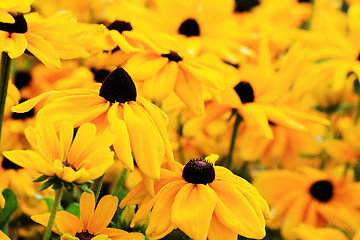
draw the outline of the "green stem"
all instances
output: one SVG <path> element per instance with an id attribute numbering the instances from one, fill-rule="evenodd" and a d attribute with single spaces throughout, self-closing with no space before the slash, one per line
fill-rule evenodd
<path id="1" fill-rule="evenodd" d="M 55 220 L 56 214 L 58 210 L 60 203 L 63 191 L 63 186 L 58 189 L 57 189 L 55 193 L 55 197 L 53 202 L 49 219 L 48 223 L 43 240 L 49 240 Z"/>
<path id="2" fill-rule="evenodd" d="M 104 173 L 103 175 L 94 181 L 94 185 L 93 185 L 92 190 L 94 193 L 95 197 L 95 201 L 96 203 L 99 196 L 101 189 L 104 178 Z"/>
<path id="3" fill-rule="evenodd" d="M 115 186 L 112 192 L 113 197 L 114 196 L 117 196 L 119 199 L 120 201 L 119 195 L 126 179 L 127 171 L 127 170 L 128 169 L 124 168 L 119 176 Z"/>
<path id="4" fill-rule="evenodd" d="M 9 78 L 10 77 L 11 65 L 12 60 L 11 59 L 6 52 L 2 52 L 1 64 L 0 73 L 0 139 L 1 137 L 1 130 L 3 121 L 5 104 L 6 97 L 7 93 Z"/>
<path id="5" fill-rule="evenodd" d="M 237 113 L 236 112 L 236 117 L 235 121 L 232 135 L 231 142 L 227 159 L 227 163 L 226 161 L 225 165 L 228 169 L 229 168 L 232 166 L 233 158 L 233 154 L 235 146 L 236 140 L 237 135 L 240 124 L 242 120 L 242 117 Z"/>

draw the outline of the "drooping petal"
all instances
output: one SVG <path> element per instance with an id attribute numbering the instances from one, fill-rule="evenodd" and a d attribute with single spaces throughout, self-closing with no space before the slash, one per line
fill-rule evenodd
<path id="1" fill-rule="evenodd" d="M 238 234 L 230 229 L 226 226 L 221 223 L 217 217 L 216 214 L 213 214 L 209 230 L 208 239 L 211 240 L 220 240 L 224 239 L 231 240 L 236 240 L 238 236 Z"/>
<path id="2" fill-rule="evenodd" d="M 185 233 L 191 238 L 195 240 L 206 240 L 208 233 L 211 220 L 216 203 L 216 196 L 212 189 L 207 185 L 199 184 L 193 185 L 195 184 L 188 183 L 180 189 L 178 193 L 175 198 L 172 208 L 171 221 L 181 230 Z"/>
<path id="3" fill-rule="evenodd" d="M 118 202 L 118 198 L 110 195 L 107 195 L 100 199 L 100 200 L 96 208 L 88 227 L 89 232 L 94 234 L 98 234 L 105 229 L 110 222 L 114 215 L 117 208 Z"/>
<path id="4" fill-rule="evenodd" d="M 95 207 L 95 199 L 94 194 L 90 194 L 85 192 L 83 193 L 82 194 L 80 200 L 80 219 L 82 224 L 82 228 L 84 232 L 85 231 L 88 230 L 90 222 L 91 222 Z"/>

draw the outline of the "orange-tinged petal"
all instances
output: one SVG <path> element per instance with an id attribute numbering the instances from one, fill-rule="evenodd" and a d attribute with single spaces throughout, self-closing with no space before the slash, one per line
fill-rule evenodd
<path id="1" fill-rule="evenodd" d="M 88 229 L 89 225 L 92 219 L 95 207 L 95 198 L 93 193 L 89 193 L 83 192 L 80 199 L 80 218 L 82 225 L 82 227 L 83 231 L 89 230 Z"/>
<path id="2" fill-rule="evenodd" d="M 216 203 L 216 196 L 212 189 L 207 185 L 199 184 L 193 185 L 195 184 L 188 183 L 182 187 L 176 196 L 171 210 L 171 221 L 181 230 L 191 238 L 195 240 L 206 240 L 208 233 L 211 220 Z"/>
<path id="3" fill-rule="evenodd" d="M 101 234 L 105 234 L 107 236 L 112 240 L 144 240 L 145 238 L 145 236 L 143 234 L 134 232 L 129 233 L 125 231 L 120 229 L 106 228 L 105 230 L 101 231 Z"/>
<path id="4" fill-rule="evenodd" d="M 114 103 L 110 108 L 107 115 L 110 126 L 110 131 L 114 134 L 116 139 L 113 145 L 115 152 L 119 159 L 130 171 L 134 171 L 134 166 L 131 146 L 130 143 L 129 133 L 127 127 L 125 123 L 118 115 L 118 110 L 120 110 L 119 103 Z"/>
<path id="5" fill-rule="evenodd" d="M 100 199 L 100 200 L 96 208 L 88 227 L 89 232 L 94 234 L 98 234 L 105 229 L 110 222 L 114 215 L 117 208 L 118 202 L 118 198 L 110 195 L 107 195 Z"/>
<path id="6" fill-rule="evenodd" d="M 75 216 L 65 211 L 58 211 L 56 215 L 56 217 L 54 225 L 52 231 L 60 235 L 66 233 L 77 234 L 75 233 L 81 230 L 81 224 L 79 219 Z M 44 213 L 46 214 L 36 215 L 31 217 L 32 220 L 46 227 L 50 216 L 50 213 Z"/>

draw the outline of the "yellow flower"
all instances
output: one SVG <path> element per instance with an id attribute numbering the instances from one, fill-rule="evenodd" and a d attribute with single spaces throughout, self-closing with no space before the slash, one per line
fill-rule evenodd
<path id="1" fill-rule="evenodd" d="M 115 138 L 109 133 L 105 133 L 101 135 L 96 135 L 96 128 L 94 124 L 86 123 L 80 126 L 73 141 L 74 130 L 72 124 L 64 121 L 61 125 L 59 134 L 57 134 L 53 125 L 45 118 L 37 118 L 36 128 L 32 127 L 28 127 L 25 132 L 28 141 L 34 150 L 16 150 L 3 152 L 3 155 L 16 164 L 27 169 L 31 169 L 47 176 L 56 176 L 68 182 L 84 183 L 99 177 L 114 163 L 114 155 L 110 148 Z"/>
<path id="2" fill-rule="evenodd" d="M 329 124 L 329 121 L 316 115 L 306 113 L 302 111 L 297 99 L 293 99 L 290 89 L 295 77 L 298 68 L 302 61 L 302 54 L 300 45 L 293 45 L 282 60 L 280 67 L 276 68 L 269 54 L 268 38 L 264 37 L 260 42 L 259 51 L 259 55 L 256 64 L 250 64 L 246 65 L 240 69 L 239 77 L 241 81 L 234 84 L 234 88 L 223 91 L 220 104 L 222 104 L 237 109 L 239 114 L 243 117 L 245 126 L 252 130 L 253 135 L 272 139 L 273 137 L 269 122 L 299 131 L 308 131 L 306 123 L 314 123 Z"/>
<path id="3" fill-rule="evenodd" d="M 226 77 L 231 74 L 233 69 L 212 55 L 202 54 L 189 54 L 184 46 L 180 42 L 173 38 L 164 34 L 154 34 L 149 38 L 155 43 L 160 46 L 161 50 L 160 52 L 150 49 L 136 53 L 130 57 L 124 67 L 132 77 L 137 86 L 140 95 L 148 99 L 156 101 L 160 101 L 174 92 L 185 104 L 194 113 L 199 116 L 204 115 L 204 92 L 210 92 L 215 99 L 219 94 L 219 90 L 224 89 Z"/>
<path id="4" fill-rule="evenodd" d="M 80 44 L 80 39 L 85 35 L 79 36 L 78 33 L 84 30 L 84 26 L 80 24 L 76 23 L 76 21 L 69 12 L 60 12 L 49 18 L 43 18 L 38 13 L 20 14 L 14 15 L 15 23 L 0 23 L 0 50 L 8 53 L 10 58 L 16 58 L 22 55 L 27 50 L 47 66 L 53 68 L 60 68 L 61 66 L 60 59 L 70 59 L 87 56 L 88 54 Z"/>
<path id="5" fill-rule="evenodd" d="M 91 194 L 84 192 L 81 197 L 80 202 L 80 219 L 73 215 L 65 211 L 61 211 L 57 212 L 54 226 L 52 230 L 56 233 L 61 236 L 61 240 L 82 240 L 87 239 L 100 240 L 105 239 L 120 240 L 124 239 L 143 240 L 146 238 L 140 233 L 129 233 L 119 229 L 107 228 L 117 209 L 118 199 L 112 195 L 107 195 L 100 199 L 95 209 L 95 199 L 94 194 Z M 31 219 L 40 224 L 46 226 L 49 219 L 50 213 L 32 216 Z"/>
<path id="6" fill-rule="evenodd" d="M 57 130 L 62 122 L 67 121 L 72 122 L 76 127 L 86 122 L 90 122 L 95 124 L 99 133 L 109 129 L 115 136 L 114 149 L 118 157 L 128 169 L 133 170 L 134 168 L 133 154 L 137 165 L 143 177 L 147 177 L 151 180 L 158 179 L 160 174 L 160 168 L 163 163 L 174 161 L 172 152 L 165 127 L 167 123 L 167 117 L 161 110 L 151 103 L 143 98 L 137 95 L 135 86 L 130 77 L 123 69 L 119 68 L 115 70 L 105 79 L 103 84 L 95 84 L 88 88 L 46 92 L 17 106 L 13 107 L 13 111 L 18 112 L 22 112 L 26 111 L 43 99 L 48 98 L 44 106 L 38 113 L 38 117 L 46 117 L 49 121 L 54 123 Z"/>
<path id="7" fill-rule="evenodd" d="M 264 200 L 253 186 L 245 180 L 233 174 L 224 167 L 217 166 L 213 167 L 213 163 L 217 160 L 218 156 L 213 154 L 202 160 L 192 160 L 187 163 L 184 168 L 179 164 L 177 171 L 173 172 L 163 169 L 161 179 L 155 183 L 156 194 L 153 199 L 146 191 L 146 188 L 142 182 L 137 185 L 128 194 L 120 204 L 121 209 L 126 205 L 139 204 L 139 208 L 135 215 L 131 225 L 132 226 L 138 221 L 147 219 L 151 209 L 148 228 L 145 233 L 153 239 L 159 239 L 170 233 L 173 229 L 178 228 L 194 240 L 204 240 L 208 238 L 211 240 L 218 240 L 222 239 L 233 240 L 237 239 L 238 234 L 250 238 L 262 239 L 265 235 L 265 220 L 271 217 L 267 203 Z"/>
<path id="8" fill-rule="evenodd" d="M 255 179 L 254 184 L 265 199 L 269 204 L 274 217 L 267 225 L 271 228 L 281 228 L 281 232 L 284 237 L 291 237 L 295 228 L 299 226 L 302 222 L 315 227 L 324 227 L 328 224 L 352 233 L 359 227 L 360 220 L 356 212 L 360 205 L 358 200 L 360 196 L 360 183 L 356 182 L 350 172 L 345 177 L 336 172 L 328 173 L 315 169 L 309 168 L 305 168 L 300 171 L 278 170 L 270 170 L 260 173 Z M 342 168 L 341 174 L 344 174 Z"/>
<path id="9" fill-rule="evenodd" d="M 244 29 L 238 31 L 239 26 L 235 17 L 234 8 L 235 10 L 235 1 L 229 0 L 220 2 L 215 0 L 196 0 L 187 2 L 176 0 L 166 1 L 168 0 L 157 0 L 148 7 L 143 5 L 120 2 L 119 4 L 109 11 L 109 18 L 113 18 L 118 19 L 118 16 L 122 16 L 123 20 L 130 21 L 135 30 L 166 33 L 179 39 L 186 47 L 191 52 L 210 52 L 215 54 L 221 59 L 234 63 L 245 60 L 245 55 L 252 55 L 251 51 L 247 48 L 239 43 L 241 39 L 249 39 L 250 37 Z"/>

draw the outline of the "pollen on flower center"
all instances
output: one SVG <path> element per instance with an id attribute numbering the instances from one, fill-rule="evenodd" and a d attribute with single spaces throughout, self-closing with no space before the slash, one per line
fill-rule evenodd
<path id="1" fill-rule="evenodd" d="M 313 197 L 321 202 L 326 202 L 330 200 L 332 198 L 333 194 L 333 186 L 331 182 L 326 180 L 320 180 L 322 181 L 318 181 L 313 184 L 310 189 L 310 192 Z"/>
<path id="2" fill-rule="evenodd" d="M 169 54 L 163 54 L 160 56 L 168 58 L 170 62 L 171 61 L 178 62 L 183 60 L 178 54 L 177 52 L 172 51 L 171 50 Z"/>
<path id="3" fill-rule="evenodd" d="M 195 19 L 189 18 L 190 19 L 186 19 L 180 26 L 178 30 L 179 34 L 180 34 L 184 35 L 188 37 L 195 36 L 199 36 L 200 34 L 200 29 L 199 25 Z"/>
<path id="4" fill-rule="evenodd" d="M 131 31 L 133 29 L 130 23 L 130 22 L 116 20 L 107 27 L 110 30 L 116 30 L 120 33 L 122 33 L 124 31 Z"/>
<path id="5" fill-rule="evenodd" d="M 203 184 L 205 185 L 214 181 L 215 177 L 215 171 L 212 163 L 208 162 L 204 160 L 194 159 L 196 160 L 190 160 L 185 166 L 183 170 L 182 176 L 185 181 L 189 183 L 198 184 Z"/>
<path id="6" fill-rule="evenodd" d="M 7 170 L 11 169 L 16 170 L 24 168 L 14 163 L 5 157 L 3 157 L 2 166 L 3 169 L 7 169 Z"/>
<path id="7" fill-rule="evenodd" d="M 6 23 L 0 22 L 0 30 L 8 32 L 9 34 L 14 33 L 26 33 L 28 28 L 27 27 L 27 23 L 23 15 L 24 14 L 16 14 L 18 15 L 12 14 L 14 18 L 15 22 L 16 23 Z"/>
<path id="8" fill-rule="evenodd" d="M 130 101 L 136 101 L 136 96 L 137 96 L 135 84 L 127 72 L 122 68 L 117 68 L 106 77 L 99 91 L 99 95 L 107 100 L 112 103 L 118 102 L 123 103 Z"/>
<path id="9" fill-rule="evenodd" d="M 71 164 L 67 162 L 62 162 L 62 164 L 63 168 L 67 167 L 71 168 L 75 171 L 76 171 L 75 167 Z"/>
<path id="10" fill-rule="evenodd" d="M 96 236 L 92 234 L 91 234 L 87 231 L 85 232 L 76 233 L 75 237 L 79 238 L 79 240 L 89 240 L 93 238 L 94 237 Z"/>
<path id="11" fill-rule="evenodd" d="M 241 82 L 237 84 L 234 88 L 234 89 L 239 97 L 242 103 L 244 103 L 253 102 L 255 97 L 254 96 L 254 92 L 252 87 L 249 82 L 245 81 L 241 81 Z"/>

